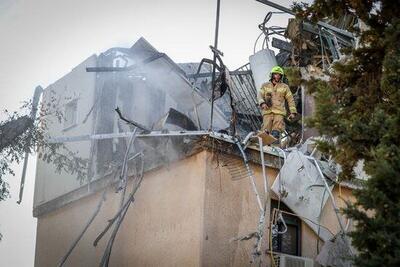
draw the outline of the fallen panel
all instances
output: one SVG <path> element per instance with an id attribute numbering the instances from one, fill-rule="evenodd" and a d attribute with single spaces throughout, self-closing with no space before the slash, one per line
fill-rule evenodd
<path id="1" fill-rule="evenodd" d="M 172 108 L 170 108 L 167 114 L 166 114 L 153 126 L 153 130 L 180 130 L 197 131 L 198 129 L 192 120 L 184 114 Z"/>
<path id="2" fill-rule="evenodd" d="M 305 218 L 301 218 L 314 232 L 320 236 L 323 241 L 329 240 L 333 235 L 326 229 L 322 227 L 319 228 L 317 224 L 313 223 L 319 221 L 320 212 L 325 205 L 329 195 L 325 190 L 324 184 L 315 165 L 309 160 L 299 151 L 293 151 L 288 155 L 286 160 L 272 186 L 272 191 L 281 196 L 281 199 L 293 212 Z"/>

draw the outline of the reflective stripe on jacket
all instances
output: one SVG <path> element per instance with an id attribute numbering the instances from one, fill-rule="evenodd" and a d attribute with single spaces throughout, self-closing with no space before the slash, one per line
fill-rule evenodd
<path id="1" fill-rule="evenodd" d="M 272 97 L 272 107 L 269 107 L 261 112 L 263 115 L 268 114 L 278 114 L 286 116 L 285 99 L 287 102 L 291 113 L 297 113 L 293 96 L 288 85 L 282 82 L 278 83 L 274 86 L 271 82 L 267 82 L 262 85 L 258 93 L 258 104 L 266 103 L 267 95 L 269 93 Z"/>

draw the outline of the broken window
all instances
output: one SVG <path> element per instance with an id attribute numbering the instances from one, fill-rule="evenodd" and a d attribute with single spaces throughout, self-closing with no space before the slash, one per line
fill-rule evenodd
<path id="1" fill-rule="evenodd" d="M 77 119 L 77 99 L 76 99 L 69 102 L 65 105 L 64 124 L 64 130 L 66 130 L 76 125 Z"/>
<path id="2" fill-rule="evenodd" d="M 291 255 L 300 256 L 301 254 L 301 249 L 300 245 L 301 239 L 301 223 L 300 219 L 295 216 L 283 213 L 282 215 L 284 223 L 278 219 L 276 231 L 272 235 L 272 248 L 273 252 L 283 253 Z M 278 209 L 278 201 L 272 200 L 271 203 L 271 214 L 274 209 Z M 291 212 L 289 208 L 281 202 L 279 205 L 279 209 L 284 211 Z"/>

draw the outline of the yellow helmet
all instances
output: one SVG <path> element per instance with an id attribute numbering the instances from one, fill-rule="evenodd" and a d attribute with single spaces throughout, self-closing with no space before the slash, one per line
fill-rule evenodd
<path id="1" fill-rule="evenodd" d="M 283 69 L 279 66 L 274 66 L 271 70 L 270 74 L 271 72 L 271 74 L 276 73 L 281 74 L 283 77 L 284 73 Z"/>

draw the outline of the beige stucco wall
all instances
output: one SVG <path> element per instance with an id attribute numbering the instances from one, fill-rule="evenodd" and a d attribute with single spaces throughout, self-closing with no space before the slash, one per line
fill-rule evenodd
<path id="1" fill-rule="evenodd" d="M 303 221 L 302 226 L 302 256 L 310 258 L 315 258 L 317 254 L 317 236 Z M 329 197 L 322 211 L 320 224 L 328 228 L 331 232 L 335 234 L 340 231 L 340 227 L 337 218 L 333 209 L 332 202 Z M 340 190 L 337 185 L 332 192 L 336 203 L 339 209 L 343 208 L 346 206 L 345 202 L 354 202 L 355 199 L 352 193 L 351 189 L 342 186 Z M 345 227 L 347 223 L 347 219 L 342 216 L 342 220 Z M 323 243 L 322 240 L 319 244 L 319 249 L 321 249 Z M 348 226 L 351 227 L 352 223 Z"/>
<path id="2" fill-rule="evenodd" d="M 200 242 L 204 196 L 204 184 L 205 168 L 199 168 L 204 166 L 206 153 L 201 153 L 173 164 L 169 168 L 164 168 L 146 173 L 141 186 L 136 195 L 136 200 L 130 208 L 121 227 L 114 244 L 110 265 L 112 266 L 200 266 Z M 38 218 L 36 254 L 35 266 L 55 266 L 81 231 L 96 207 L 102 192 L 93 195 L 70 204 L 56 211 Z M 116 194 L 114 188 L 110 188 L 107 193 L 107 198 L 100 212 L 68 260 L 66 266 L 98 266 L 109 236 L 107 234 L 95 249 L 92 245 L 93 241 L 106 225 L 108 219 L 112 217 L 118 209 L 120 201 L 120 194 Z"/>
<path id="3" fill-rule="evenodd" d="M 204 151 L 176 163 L 146 173 L 142 185 L 136 195 L 136 200 L 129 210 L 116 238 L 112 252 L 111 266 L 249 266 L 254 239 L 243 241 L 232 241 L 233 238 L 256 231 L 259 215 L 255 197 L 248 179 L 232 180 L 226 168 L 210 152 Z M 86 223 L 94 210 L 101 196 L 101 192 L 72 203 L 56 211 L 47 214 L 38 218 L 36 254 L 35 266 L 54 266 L 65 253 Z M 98 215 L 68 260 L 66 266 L 98 266 L 109 235 L 104 238 L 95 249 L 92 245 L 93 241 L 106 225 L 106 221 L 117 211 L 121 197 L 109 188 L 107 195 L 107 199 Z M 302 256 L 313 258 L 316 256 L 316 236 L 308 226 L 302 223 Z M 336 219 L 329 201 L 324 208 L 322 222 L 335 233 L 337 229 Z M 259 192 L 263 191 L 262 175 L 260 166 L 252 164 Z M 277 173 L 276 169 L 267 169 L 270 187 Z M 351 194 L 350 190 L 342 188 L 341 195 L 346 199 Z M 267 253 L 264 257 L 264 263 L 269 257 Z M 337 199 L 338 204 L 343 205 L 343 201 Z M 336 188 L 333 194 L 338 195 Z M 264 242 L 264 250 L 268 247 Z"/>
<path id="4" fill-rule="evenodd" d="M 250 262 L 252 249 L 255 243 L 254 239 L 243 241 L 232 241 L 233 238 L 244 236 L 256 231 L 260 215 L 256 197 L 252 189 L 249 179 L 245 178 L 238 180 L 232 180 L 230 174 L 220 161 L 219 165 L 209 153 L 207 160 L 206 184 L 204 211 L 204 223 L 202 261 L 202 266 L 248 266 Z M 264 192 L 262 175 L 260 166 L 251 164 L 251 167 L 254 172 L 257 189 L 260 194 Z M 272 177 L 276 177 L 277 171 L 269 168 L 266 172 L 272 186 Z"/>
<path id="5" fill-rule="evenodd" d="M 204 225 L 202 259 L 203 266 L 246 266 L 250 264 L 252 248 L 255 243 L 254 239 L 242 241 L 231 241 L 235 237 L 244 236 L 257 230 L 259 215 L 259 211 L 254 193 L 248 179 L 232 180 L 230 175 L 226 168 L 221 163 L 217 164 L 209 155 L 207 163 L 205 200 L 204 215 Z M 307 224 L 302 221 L 301 230 L 301 256 L 311 258 L 317 257 L 317 236 Z M 323 209 L 320 223 L 334 233 L 337 233 L 340 229 L 336 216 L 332 207 L 332 203 L 329 198 Z M 339 208 L 345 207 L 345 201 L 354 201 L 351 190 L 342 186 L 340 191 L 336 186 L 333 191 L 335 201 Z M 250 164 L 255 175 L 258 192 L 261 194 L 263 190 L 262 170 L 260 165 Z M 278 170 L 269 168 L 267 170 L 267 177 L 270 188 L 278 174 Z M 264 233 L 264 239 L 263 248 L 269 248 L 269 232 L 267 228 Z M 263 255 L 263 263 L 269 263 L 269 253 Z M 319 249 L 321 249 L 323 242 L 319 241 Z M 277 200 L 276 196 L 272 193 L 272 199 Z M 270 218 L 268 215 L 267 219 L 269 222 Z"/>

